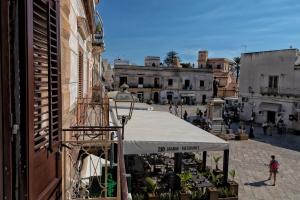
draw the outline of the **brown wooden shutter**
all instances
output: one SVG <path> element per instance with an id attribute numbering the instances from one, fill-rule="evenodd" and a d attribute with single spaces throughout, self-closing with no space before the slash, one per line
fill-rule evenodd
<path id="1" fill-rule="evenodd" d="M 60 87 L 60 68 L 59 45 L 59 0 L 28 0 L 28 9 L 27 13 L 28 19 L 28 56 L 27 82 L 28 114 L 27 112 L 28 125 L 28 199 L 55 199 L 60 190 L 61 174 L 61 167 L 58 149 L 59 145 L 61 129 L 61 111 L 60 106 L 61 102 Z"/>
<path id="2" fill-rule="evenodd" d="M 34 135 L 35 151 L 46 147 L 51 150 L 54 143 L 59 141 L 59 69 L 58 56 L 57 19 L 55 5 L 53 2 L 46 3 L 42 1 L 35 0 L 33 4 L 33 38 L 34 72 L 34 125 L 35 131 Z"/>

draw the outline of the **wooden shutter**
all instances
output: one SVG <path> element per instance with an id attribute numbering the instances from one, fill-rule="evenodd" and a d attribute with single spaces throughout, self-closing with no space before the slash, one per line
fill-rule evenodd
<path id="1" fill-rule="evenodd" d="M 61 172 L 61 168 L 58 148 L 60 139 L 61 111 L 60 106 L 61 102 L 60 97 L 60 74 L 59 41 L 59 1 L 55 0 L 27 0 L 28 47 L 28 62 L 27 77 L 28 91 L 27 90 L 28 106 L 27 113 L 28 125 L 28 199 L 55 199 L 60 190 Z"/>

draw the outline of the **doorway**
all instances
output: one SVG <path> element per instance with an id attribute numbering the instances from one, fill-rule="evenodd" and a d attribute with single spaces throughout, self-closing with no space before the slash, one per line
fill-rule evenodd
<path id="1" fill-rule="evenodd" d="M 202 95 L 202 105 L 206 105 L 206 95 Z"/>
<path id="2" fill-rule="evenodd" d="M 173 98 L 173 94 L 169 93 L 167 95 L 168 102 L 169 104 L 172 103 Z"/>
<path id="3" fill-rule="evenodd" d="M 275 123 L 276 112 L 272 111 L 267 111 L 267 121 L 273 123 Z"/>
<path id="4" fill-rule="evenodd" d="M 153 100 L 154 98 L 154 102 L 155 104 L 159 103 L 159 96 L 158 92 L 155 92 L 154 95 Z"/>

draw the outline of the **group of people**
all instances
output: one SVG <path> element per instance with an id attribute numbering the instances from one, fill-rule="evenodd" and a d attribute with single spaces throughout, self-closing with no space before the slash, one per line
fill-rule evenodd
<path id="1" fill-rule="evenodd" d="M 272 134 L 274 129 L 277 128 L 278 135 L 279 134 L 283 134 L 285 131 L 285 125 L 282 119 L 280 119 L 277 124 L 271 122 L 267 122 L 267 121 L 262 124 L 263 131 L 264 135 L 265 135 L 269 134 L 268 135 L 272 136 Z"/>

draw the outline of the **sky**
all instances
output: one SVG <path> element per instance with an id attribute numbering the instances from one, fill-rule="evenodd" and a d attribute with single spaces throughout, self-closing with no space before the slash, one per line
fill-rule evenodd
<path id="1" fill-rule="evenodd" d="M 244 52 L 248 52 L 279 49 L 285 49 L 291 46 L 295 48 L 300 48 L 300 0 L 101 0 L 97 8 L 103 20 L 104 28 L 105 53 L 103 54 L 103 58 L 107 58 L 111 63 L 117 58 L 126 59 L 135 64 L 143 65 L 145 56 L 160 56 L 162 61 L 165 57 L 167 52 L 173 50 L 177 52 L 182 62 L 197 63 L 197 52 L 200 50 L 209 50 L 209 57 L 221 57 L 232 58 L 238 56 Z"/>

